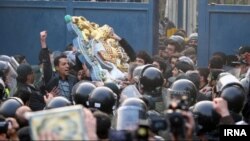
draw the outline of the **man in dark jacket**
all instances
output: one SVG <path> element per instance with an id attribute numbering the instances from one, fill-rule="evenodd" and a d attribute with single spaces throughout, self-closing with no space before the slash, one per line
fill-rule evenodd
<path id="1" fill-rule="evenodd" d="M 46 31 L 42 31 L 40 34 L 40 37 L 42 49 L 41 52 L 40 57 L 42 61 L 43 65 L 43 69 L 45 86 L 47 91 L 50 91 L 56 87 L 59 89 L 59 95 L 64 97 L 68 99 L 68 100 L 72 102 L 72 100 L 71 91 L 73 87 L 77 82 L 77 78 L 74 76 L 69 74 L 70 69 L 68 60 L 66 55 L 62 54 L 54 58 L 54 62 L 55 72 L 53 72 L 52 65 L 50 59 L 49 51 L 46 44 L 47 33 Z"/>
<path id="2" fill-rule="evenodd" d="M 34 111 L 42 110 L 45 106 L 45 102 L 42 94 L 39 89 L 38 89 L 33 85 L 34 81 L 34 73 L 32 70 L 31 66 L 27 64 L 21 64 L 17 69 L 17 75 L 18 73 L 17 82 L 17 90 L 14 96 L 20 97 L 24 103 L 24 104 L 28 106 Z"/>

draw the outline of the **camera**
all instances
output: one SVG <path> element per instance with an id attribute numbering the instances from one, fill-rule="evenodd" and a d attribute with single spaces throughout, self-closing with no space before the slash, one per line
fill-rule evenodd
<path id="1" fill-rule="evenodd" d="M 170 132 L 175 136 L 183 138 L 185 137 L 185 128 L 186 118 L 182 116 L 182 111 L 188 111 L 188 100 L 186 96 L 182 96 L 180 100 L 179 101 L 175 101 L 171 104 L 170 104 L 169 108 L 166 112 L 166 116 L 170 126 Z"/>
<path id="2" fill-rule="evenodd" d="M 0 124 L 0 133 L 7 133 L 10 122 L 8 121 L 1 121 Z"/>
<path id="3" fill-rule="evenodd" d="M 165 117 L 157 112 L 155 111 L 150 110 L 150 111 L 147 112 L 149 119 L 149 123 L 150 129 L 153 133 L 158 134 L 159 130 L 160 131 L 166 130 L 168 126 L 167 122 L 166 117 Z"/>
<path id="4" fill-rule="evenodd" d="M 112 141 L 118 141 L 116 140 L 123 141 L 132 141 L 130 140 L 139 141 L 147 141 L 149 136 L 149 124 L 147 120 L 140 120 L 138 126 L 134 131 L 132 130 L 110 130 L 109 133 L 109 140 Z"/>

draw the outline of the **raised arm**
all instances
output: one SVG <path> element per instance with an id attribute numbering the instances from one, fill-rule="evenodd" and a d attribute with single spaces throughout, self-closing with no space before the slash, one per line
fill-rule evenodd
<path id="1" fill-rule="evenodd" d="M 43 72 L 45 84 L 46 86 L 50 80 L 51 79 L 53 74 L 52 65 L 51 63 L 49 50 L 48 50 L 46 42 L 47 35 L 47 31 L 43 31 L 41 32 L 40 33 L 40 38 L 41 46 L 41 50 L 39 56 L 40 61 L 42 61 L 43 67 Z"/>

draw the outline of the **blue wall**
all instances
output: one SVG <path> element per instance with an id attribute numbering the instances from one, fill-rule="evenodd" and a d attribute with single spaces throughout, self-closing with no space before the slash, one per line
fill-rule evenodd
<path id="1" fill-rule="evenodd" d="M 116 33 L 127 40 L 133 47 L 135 51 L 144 50 L 151 54 L 154 53 L 158 45 L 157 41 L 158 35 L 158 0 L 152 0 L 148 3 L 112 3 L 90 2 L 75 2 L 71 0 L 65 1 L 8 1 L 0 0 L 0 20 L 1 18 L 0 27 L 0 54 L 5 54 L 9 55 L 22 54 L 26 56 L 28 61 L 32 64 L 38 63 L 38 55 L 40 48 L 39 33 L 43 30 L 48 30 L 48 37 L 47 41 L 48 47 L 52 50 L 62 50 L 72 41 L 73 37 L 67 30 L 65 21 L 64 20 L 64 16 L 68 14 L 75 16 L 84 16 L 89 20 L 97 23 L 100 25 L 107 24 L 113 27 Z"/>
<path id="2" fill-rule="evenodd" d="M 208 5 L 207 0 L 199 0 L 199 27 L 198 31 L 199 33 L 198 54 L 198 66 L 207 66 L 210 58 L 213 53 L 218 51 L 226 53 L 227 55 L 232 54 L 237 54 L 238 48 L 242 45 L 250 45 L 250 39 L 249 41 L 250 33 L 250 27 L 249 29 L 250 21 L 250 6 L 246 6 L 212 5 Z"/>

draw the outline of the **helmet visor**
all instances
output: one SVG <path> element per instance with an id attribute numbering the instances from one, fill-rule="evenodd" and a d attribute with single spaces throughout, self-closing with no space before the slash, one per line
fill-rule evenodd
<path id="1" fill-rule="evenodd" d="M 140 119 L 146 119 L 146 113 L 141 108 L 133 106 L 123 106 L 125 107 L 121 107 L 118 109 L 117 122 L 117 130 L 126 130 L 133 131 L 137 129 Z"/>
<path id="2" fill-rule="evenodd" d="M 183 99 L 183 97 L 188 97 L 189 93 L 188 91 L 184 91 L 176 90 L 168 89 L 167 92 L 170 97 L 170 100 L 173 101 L 179 101 Z"/>

